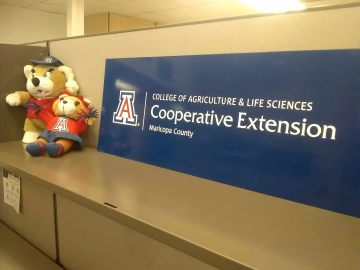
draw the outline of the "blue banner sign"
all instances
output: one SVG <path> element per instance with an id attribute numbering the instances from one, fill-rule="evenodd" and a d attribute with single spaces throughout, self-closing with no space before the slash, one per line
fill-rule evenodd
<path id="1" fill-rule="evenodd" d="M 328 51 L 308 51 L 185 56 L 108 59 L 106 65 L 102 111 L 98 150 L 110 154 L 250 190 L 360 218 L 360 50 L 332 50 Z"/>

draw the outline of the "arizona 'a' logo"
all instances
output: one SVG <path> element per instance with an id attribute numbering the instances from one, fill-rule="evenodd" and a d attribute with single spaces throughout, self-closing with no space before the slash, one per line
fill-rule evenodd
<path id="1" fill-rule="evenodd" d="M 127 125 L 136 126 L 138 125 L 137 120 L 138 120 L 138 116 L 135 112 L 134 106 L 135 96 L 135 92 L 133 91 L 120 91 L 119 102 L 116 112 L 114 112 L 113 117 L 113 122 L 115 123 Z"/>
<path id="2" fill-rule="evenodd" d="M 68 120 L 67 118 L 59 117 L 57 122 L 53 128 L 53 130 L 62 131 L 68 131 Z"/>

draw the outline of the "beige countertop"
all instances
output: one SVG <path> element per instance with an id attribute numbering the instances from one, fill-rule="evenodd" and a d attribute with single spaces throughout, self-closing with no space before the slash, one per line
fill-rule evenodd
<path id="1" fill-rule="evenodd" d="M 98 152 L 95 148 L 87 147 L 81 152 L 73 151 L 60 158 L 52 159 L 46 156 L 38 157 L 30 157 L 25 151 L 22 142 L 0 143 L 0 166 L 17 174 L 77 203 L 166 244 L 222 269 L 247 269 L 243 265 L 248 265 L 257 269 L 328 269 L 359 269 L 360 263 L 358 256 L 360 252 L 360 220 L 355 218 L 299 204 L 187 175 Z M 118 207 L 114 208 L 104 204 L 105 202 Z"/>
<path id="2" fill-rule="evenodd" d="M 0 269 L 7 270 L 7 269 L 26 270 L 58 270 L 63 269 L 58 266 L 50 259 L 48 258 L 8 228 L 2 223 L 0 221 Z"/>

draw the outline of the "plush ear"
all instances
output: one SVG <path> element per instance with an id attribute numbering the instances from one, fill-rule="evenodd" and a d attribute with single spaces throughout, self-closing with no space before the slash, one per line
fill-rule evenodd
<path id="1" fill-rule="evenodd" d="M 67 81 L 68 80 L 70 80 L 68 79 L 74 80 L 74 74 L 72 73 L 72 69 L 69 67 L 63 65 L 63 66 L 58 67 L 58 70 L 64 73 Z"/>
<path id="2" fill-rule="evenodd" d="M 90 108 L 91 103 L 89 99 L 82 97 L 84 96 L 80 94 L 76 97 L 78 97 L 80 101 L 84 104 L 84 106 L 88 108 L 89 106 Z"/>
<path id="3" fill-rule="evenodd" d="M 87 103 L 87 107 L 90 107 L 91 105 L 91 101 L 89 99 L 85 98 L 84 97 L 84 101 Z"/>
<path id="4" fill-rule="evenodd" d="M 24 68 L 24 73 L 26 78 L 30 78 L 29 77 L 31 73 L 32 68 L 33 70 L 33 65 L 26 65 Z"/>

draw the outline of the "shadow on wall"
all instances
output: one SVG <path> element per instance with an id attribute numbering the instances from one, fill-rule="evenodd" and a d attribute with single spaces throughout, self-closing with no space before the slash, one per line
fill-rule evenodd
<path id="1" fill-rule="evenodd" d="M 0 114 L 2 118 L 0 122 L 0 143 L 12 141 L 20 141 L 23 136 L 23 129 L 26 112 L 24 107 L 12 107 L 7 104 L 5 100 L 7 95 L 16 91 L 26 91 L 26 79 L 24 75 L 24 66 L 30 63 L 30 59 L 36 59 L 48 54 L 48 49 L 45 47 L 10 45 L 0 44 L 0 54 L 2 62 L 7 64 L 5 65 L 0 65 Z"/>

